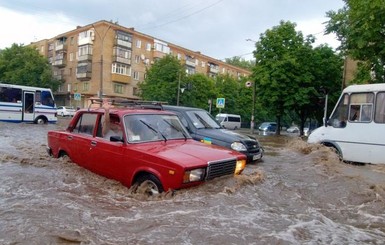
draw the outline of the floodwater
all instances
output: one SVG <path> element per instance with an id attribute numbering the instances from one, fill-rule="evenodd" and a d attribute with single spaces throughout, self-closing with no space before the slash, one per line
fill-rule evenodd
<path id="1" fill-rule="evenodd" d="M 298 137 L 280 136 L 258 136 L 265 149 L 263 161 L 249 165 L 241 176 L 216 179 L 194 188 L 176 191 L 173 195 L 169 193 L 156 197 L 148 198 L 135 194 L 119 183 L 94 174 L 68 161 L 49 157 L 46 152 L 46 135 L 48 130 L 64 128 L 65 121 L 54 125 L 44 125 L 0 123 L 0 244 L 188 244 L 377 244 L 385 244 L 385 166 L 373 165 L 358 166 L 340 163 L 336 155 L 324 147 L 308 144 Z"/>

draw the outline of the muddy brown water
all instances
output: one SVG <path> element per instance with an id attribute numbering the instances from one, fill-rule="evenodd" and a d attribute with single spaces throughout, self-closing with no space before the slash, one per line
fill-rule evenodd
<path id="1" fill-rule="evenodd" d="M 281 136 L 257 136 L 265 148 L 263 161 L 248 165 L 242 176 L 216 179 L 195 188 L 176 191 L 173 195 L 167 193 L 155 198 L 149 198 L 135 194 L 119 183 L 94 174 L 68 161 L 49 157 L 46 152 L 46 135 L 48 130 L 63 129 L 69 121 L 61 119 L 54 125 L 13 124 L 0 122 L 0 244 L 190 244 L 376 244 L 385 244 L 385 166 L 379 165 L 358 166 L 340 163 L 336 155 L 327 148 L 309 144 L 297 137 Z"/>

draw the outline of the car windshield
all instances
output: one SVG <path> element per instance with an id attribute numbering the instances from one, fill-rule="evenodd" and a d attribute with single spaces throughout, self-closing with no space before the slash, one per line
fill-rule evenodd
<path id="1" fill-rule="evenodd" d="M 221 116 L 216 116 L 216 120 L 219 122 L 220 122 L 224 121 L 225 117 Z"/>
<path id="2" fill-rule="evenodd" d="M 198 111 L 188 111 L 186 112 L 188 116 L 191 120 L 196 128 L 199 129 L 205 128 L 208 129 L 217 129 L 222 127 L 218 124 L 218 123 L 208 112 L 204 111 L 196 110 Z"/>
<path id="3" fill-rule="evenodd" d="M 141 114 L 139 115 L 126 115 L 124 118 L 124 123 L 126 131 L 126 135 L 129 142 L 137 142 L 156 141 L 163 140 L 165 141 L 173 139 L 185 139 L 190 138 L 190 136 L 182 125 L 177 116 L 173 115 L 151 114 Z"/>

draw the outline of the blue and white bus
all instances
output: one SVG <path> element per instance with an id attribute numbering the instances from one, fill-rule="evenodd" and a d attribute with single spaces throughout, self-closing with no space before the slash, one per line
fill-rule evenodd
<path id="1" fill-rule="evenodd" d="M 344 89 L 331 115 L 329 120 L 325 121 L 325 125 L 317 129 L 311 133 L 308 139 L 308 143 L 319 143 L 334 148 L 343 160 L 350 162 L 381 164 L 385 164 L 385 83 L 380 84 L 352 85 Z"/>
<path id="2" fill-rule="evenodd" d="M 53 95 L 51 90 L 47 88 L 32 87 L 0 83 L 0 121 L 15 122 L 29 122 L 38 124 L 53 123 L 57 123 L 57 113 Z"/>

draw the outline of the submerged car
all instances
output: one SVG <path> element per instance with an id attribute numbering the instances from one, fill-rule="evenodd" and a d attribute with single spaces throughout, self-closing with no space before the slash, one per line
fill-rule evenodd
<path id="1" fill-rule="evenodd" d="M 55 158 L 67 156 L 75 163 L 97 174 L 119 181 L 128 187 L 135 186 L 144 186 L 147 194 L 157 194 L 164 191 L 180 189 L 198 185 L 206 181 L 220 176 L 240 174 L 246 166 L 246 158 L 244 154 L 218 146 L 203 144 L 192 139 L 175 114 L 170 112 L 158 110 L 139 108 L 125 104 L 124 108 L 111 108 L 108 113 L 110 120 L 106 120 L 105 110 L 101 108 L 93 109 L 82 109 L 77 112 L 70 122 L 66 130 L 48 131 L 48 139 L 47 152 Z M 106 138 L 106 125 L 110 125 L 113 134 Z"/>
<path id="2" fill-rule="evenodd" d="M 176 113 L 179 117 L 183 125 L 188 131 L 192 137 L 195 140 L 209 144 L 221 146 L 234 150 L 246 155 L 248 163 L 260 160 L 263 156 L 263 149 L 262 147 L 256 138 L 229 130 L 222 128 L 219 124 L 206 110 L 197 108 L 166 105 L 162 105 L 163 110 L 164 110 Z"/>
<path id="3" fill-rule="evenodd" d="M 272 132 L 276 132 L 277 128 L 277 123 L 273 122 L 263 122 L 258 128 L 258 130 L 264 133 Z"/>

